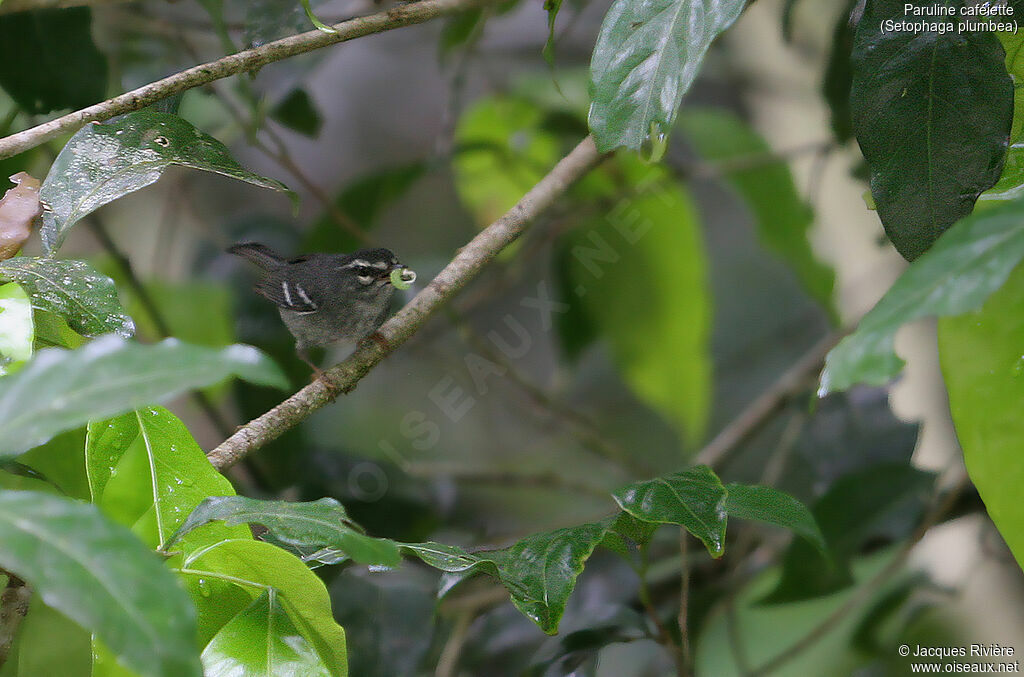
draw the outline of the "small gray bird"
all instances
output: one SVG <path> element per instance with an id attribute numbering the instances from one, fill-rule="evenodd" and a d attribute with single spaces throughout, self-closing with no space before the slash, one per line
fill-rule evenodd
<path id="1" fill-rule="evenodd" d="M 326 346 L 340 340 L 359 342 L 376 336 L 375 331 L 384 322 L 395 288 L 394 284 L 401 284 L 404 288 L 415 279 L 415 273 L 403 265 L 389 249 L 380 248 L 359 250 L 351 254 L 311 253 L 287 260 L 265 245 L 253 242 L 242 242 L 229 247 L 226 251 L 247 259 L 267 272 L 254 288 L 258 293 L 276 304 L 283 320 L 295 338 L 297 354 L 319 374 L 323 373 L 311 360 L 307 351 L 312 346 Z"/>

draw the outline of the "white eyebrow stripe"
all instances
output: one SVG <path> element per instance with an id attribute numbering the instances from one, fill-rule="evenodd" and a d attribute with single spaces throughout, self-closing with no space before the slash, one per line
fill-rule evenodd
<path id="1" fill-rule="evenodd" d="M 386 268 L 388 264 L 384 261 L 379 261 L 372 264 L 372 267 L 382 269 Z"/>
<path id="2" fill-rule="evenodd" d="M 295 285 L 297 292 L 302 299 L 307 305 L 311 306 L 315 309 L 317 307 L 316 305 L 307 294 L 303 288 L 297 282 Z"/>
<path id="3" fill-rule="evenodd" d="M 356 259 L 340 267 L 340 269 L 345 269 L 355 267 L 367 267 L 371 265 L 367 261 L 360 259 Z"/>
<path id="4" fill-rule="evenodd" d="M 282 288 L 285 298 L 286 303 L 289 307 L 293 305 L 287 281 L 283 280 L 282 283 Z"/>

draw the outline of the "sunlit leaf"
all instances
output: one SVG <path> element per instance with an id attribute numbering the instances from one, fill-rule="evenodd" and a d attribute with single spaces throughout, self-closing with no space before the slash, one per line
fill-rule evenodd
<path id="1" fill-rule="evenodd" d="M 85 457 L 91 498 L 111 519 L 132 529 L 149 546 L 155 548 L 166 542 L 196 506 L 210 495 L 229 495 L 234 493 L 231 482 L 215 470 L 184 424 L 170 412 L 161 407 L 146 407 L 107 420 L 94 420 L 89 423 Z M 229 529 L 221 527 L 189 540 L 186 550 L 227 538 L 244 538 L 249 536 L 248 529 Z"/>
<path id="2" fill-rule="evenodd" d="M 1024 197 L 995 208 L 978 212 L 962 220 L 941 237 L 929 251 L 909 267 L 884 296 L 864 317 L 853 334 L 845 338 L 828 355 L 819 390 L 820 394 L 847 389 L 855 383 L 883 385 L 899 372 L 904 362 L 893 353 L 894 335 L 903 324 L 925 316 L 958 315 L 979 307 L 989 295 L 1001 286 L 1024 255 Z"/>
<path id="3" fill-rule="evenodd" d="M 653 130 L 654 136 L 665 135 L 671 130 L 682 98 L 698 74 L 706 52 L 714 39 L 734 22 L 746 4 L 745 0 L 615 0 L 605 17 L 596 42 L 591 62 L 591 104 L 589 124 L 599 151 L 609 151 L 621 146 L 638 150 L 646 143 Z"/>
<path id="4" fill-rule="evenodd" d="M 277 191 L 288 191 L 280 182 L 257 175 L 242 168 L 222 143 L 197 129 L 185 120 L 172 114 L 144 110 L 131 113 L 107 124 L 92 123 L 85 126 L 70 139 L 53 163 L 41 189 L 40 196 L 49 208 L 44 214 L 41 235 L 45 250 L 51 255 L 59 248 L 71 227 L 94 210 L 116 199 L 154 183 L 169 166 L 176 165 L 213 172 Z"/>
<path id="5" fill-rule="evenodd" d="M 196 528 L 212 521 L 224 521 L 227 525 L 258 524 L 267 528 L 269 533 L 264 539 L 304 556 L 326 548 L 362 564 L 390 566 L 398 566 L 400 559 L 397 544 L 390 540 L 372 538 L 360 533 L 348 517 L 342 505 L 332 498 L 324 498 L 311 502 L 295 502 L 253 499 L 240 496 L 218 496 L 208 498 L 193 511 L 170 540 L 169 546 Z"/>
<path id="6" fill-rule="evenodd" d="M 283 608 L 273 588 L 261 595 L 247 608 L 225 625 L 203 650 L 204 677 L 259 677 L 264 675 L 306 677 L 330 677 L 330 673 L 308 641 L 301 635 Z"/>
<path id="7" fill-rule="evenodd" d="M 871 172 L 871 191 L 885 231 L 897 250 L 910 261 L 918 257 L 947 229 L 972 211 L 978 195 L 999 179 L 1010 133 L 1015 88 L 1004 66 L 1004 53 L 992 31 L 919 31 L 883 30 L 885 20 L 907 20 L 903 2 L 869 2 L 856 29 L 852 59 L 853 81 L 850 97 L 854 132 Z"/>
<path id="8" fill-rule="evenodd" d="M 196 596 L 200 599 L 218 600 L 221 591 L 226 587 L 235 587 L 247 596 L 248 600 L 239 612 L 270 588 L 275 588 L 278 600 L 301 635 L 312 646 L 332 677 L 345 677 L 347 673 L 347 651 L 344 631 L 333 619 L 329 597 L 323 582 L 296 557 L 270 544 L 249 540 L 227 540 L 195 552 L 185 558 L 182 569 L 191 586 L 199 590 Z"/>
<path id="9" fill-rule="evenodd" d="M 719 478 L 707 466 L 696 466 L 686 470 L 635 483 L 614 492 L 613 496 L 623 510 L 639 520 L 652 523 L 676 524 L 685 528 L 703 542 L 712 557 L 719 557 L 723 554 L 727 521 L 727 492 Z"/>
<path id="10" fill-rule="evenodd" d="M 0 262 L 0 278 L 10 279 L 22 285 L 30 295 L 34 308 L 58 314 L 66 320 L 70 328 L 87 337 L 112 332 L 124 337 L 132 336 L 135 330 L 134 321 L 124 313 L 113 280 L 95 271 L 89 264 L 82 261 L 27 257 L 18 257 Z"/>
<path id="11" fill-rule="evenodd" d="M 452 573 L 480 571 L 496 577 L 508 590 L 514 605 L 548 634 L 556 633 L 567 602 L 586 561 L 603 539 L 608 528 L 608 522 L 587 524 L 531 535 L 502 550 L 482 551 L 470 554 L 459 548 L 435 543 L 403 544 L 403 549 L 414 554 L 430 566 Z"/>
<path id="12" fill-rule="evenodd" d="M 29 359 L 33 351 L 34 329 L 30 299 L 23 289 L 16 283 L 0 284 L 0 377 L 15 369 L 19 363 Z"/>
<path id="13" fill-rule="evenodd" d="M 162 562 L 126 529 L 105 519 L 94 506 L 36 492 L 0 491 L 0 566 L 29 582 L 46 603 L 85 628 L 95 632 L 117 653 L 120 661 L 147 677 L 200 677 L 202 673 L 195 645 L 195 612 L 180 585 Z"/>
<path id="14" fill-rule="evenodd" d="M 155 345 L 138 345 L 111 335 L 96 340 L 76 350 L 53 348 L 40 351 L 17 373 L 0 379 L 0 419 L 5 423 L 0 429 L 0 455 L 20 453 L 45 441 L 57 433 L 83 425 L 89 420 L 113 415 L 157 401 L 163 401 L 188 390 L 213 384 L 231 376 L 238 376 L 255 383 L 285 387 L 286 381 L 277 366 L 253 347 L 236 345 L 220 350 L 185 344 L 169 339 Z"/>
<path id="15" fill-rule="evenodd" d="M 939 349 L 954 425 L 970 477 L 985 504 L 988 513 L 1018 561 L 1024 565 L 1024 506 L 1020 499 L 1020 489 L 1024 480 L 1024 464 L 1020 444 L 1024 436 L 1024 420 L 1020 417 L 1024 400 L 1024 319 L 1024 267 L 1018 267 L 1003 288 L 991 296 L 980 310 L 953 318 L 943 318 L 939 323 Z"/>

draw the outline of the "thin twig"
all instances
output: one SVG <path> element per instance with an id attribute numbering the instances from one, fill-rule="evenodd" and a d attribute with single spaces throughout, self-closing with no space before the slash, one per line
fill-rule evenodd
<path id="1" fill-rule="evenodd" d="M 464 11 L 492 0 L 421 0 L 336 24 L 334 33 L 315 30 L 275 41 L 190 68 L 99 103 L 65 115 L 0 140 L 0 159 L 7 158 L 39 145 L 52 138 L 75 131 L 86 123 L 105 120 L 118 115 L 138 110 L 174 94 L 236 74 L 257 70 L 269 64 L 325 47 L 368 35 L 425 22 L 434 18 Z"/>
<path id="2" fill-rule="evenodd" d="M 29 603 L 31 596 L 31 588 L 16 576 L 7 572 L 0 572 L 5 574 L 9 578 L 0 595 L 0 666 L 4 665 L 14 641 L 19 627 L 28 610 Z"/>
<path id="3" fill-rule="evenodd" d="M 602 157 L 589 135 L 504 215 L 482 231 L 461 249 L 443 270 L 401 310 L 377 331 L 383 342 L 366 341 L 343 362 L 331 368 L 321 377 L 266 413 L 244 425 L 209 454 L 211 462 L 219 469 L 229 467 L 252 451 L 275 439 L 333 400 L 340 393 L 350 392 L 364 375 L 421 328 L 433 314 L 471 280 L 503 249 L 517 238 L 539 214 L 565 193 L 569 186 L 596 165 Z"/>
<path id="4" fill-rule="evenodd" d="M 798 392 L 805 387 L 806 381 L 819 370 L 827 354 L 843 336 L 843 332 L 832 332 L 819 341 L 777 379 L 772 385 L 752 402 L 705 446 L 694 459 L 694 464 L 704 464 L 714 467 L 721 467 L 728 453 L 735 449 L 755 433 Z"/>
<path id="5" fill-rule="evenodd" d="M 689 633 L 689 621 L 688 617 L 690 584 L 690 571 L 688 553 L 688 531 L 684 528 L 679 528 L 679 545 L 681 558 L 680 565 L 680 586 L 679 607 L 677 622 L 680 634 L 681 665 L 685 671 L 680 673 L 680 677 L 687 677 L 692 674 L 692 657 Z"/>

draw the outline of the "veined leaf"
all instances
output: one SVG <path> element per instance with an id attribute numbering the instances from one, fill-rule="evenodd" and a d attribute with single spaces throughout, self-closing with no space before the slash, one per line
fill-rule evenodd
<path id="1" fill-rule="evenodd" d="M 727 521 L 727 492 L 719 478 L 706 466 L 696 466 L 683 471 L 635 483 L 614 492 L 613 496 L 623 510 L 643 522 L 675 524 L 682 526 L 703 542 L 710 554 L 717 558 L 723 554 Z"/>
<path id="2" fill-rule="evenodd" d="M 402 548 L 418 557 L 430 566 L 452 573 L 482 571 L 497 578 L 509 591 L 514 605 L 548 634 L 556 633 L 567 602 L 586 561 L 608 531 L 609 522 L 598 522 L 560 529 L 529 536 L 502 550 L 468 553 L 459 548 L 435 543 L 403 544 Z"/>
<path id="3" fill-rule="evenodd" d="M 132 319 L 124 313 L 113 281 L 95 270 L 83 261 L 28 257 L 17 257 L 0 262 L 0 278 L 10 279 L 22 285 L 31 296 L 33 307 L 58 314 L 66 320 L 70 328 L 85 336 L 94 336 L 106 333 L 115 333 L 124 337 L 131 337 L 136 330 Z"/>
<path id="4" fill-rule="evenodd" d="M 168 547 L 198 527 L 213 521 L 224 521 L 227 525 L 260 524 L 270 531 L 264 539 L 289 550 L 305 559 L 324 549 L 338 552 L 345 557 L 366 565 L 396 566 L 401 562 L 397 544 L 390 540 L 373 538 L 362 534 L 349 518 L 342 505 L 332 498 L 324 498 L 311 502 L 295 502 L 253 499 L 241 496 L 215 496 L 206 499 L 191 513 L 168 543 Z"/>
<path id="5" fill-rule="evenodd" d="M 734 22 L 746 4 L 745 0 L 615 0 L 605 17 L 596 42 L 591 62 L 591 103 L 589 124 L 599 150 L 605 153 L 622 145 L 638 151 L 651 135 L 667 135 L 671 129 L 682 98 L 695 79 L 708 49 L 714 39 Z"/>
<path id="6" fill-rule="evenodd" d="M 229 495 L 235 493 L 230 481 L 215 470 L 184 424 L 170 412 L 161 407 L 145 407 L 110 419 L 90 421 L 85 446 L 86 468 L 91 498 L 111 519 L 132 529 L 150 547 L 156 548 L 165 542 L 203 500 L 212 495 Z M 228 538 L 246 538 L 251 536 L 249 529 L 220 526 L 188 540 L 184 547 L 186 551 Z"/>
<path id="7" fill-rule="evenodd" d="M 276 365 L 253 347 L 238 345 L 217 349 L 188 345 L 171 339 L 152 345 L 134 344 L 112 335 L 100 338 L 76 350 L 53 348 L 42 350 L 17 373 L 0 379 L 0 419 L 5 423 L 0 429 L 0 455 L 18 454 L 44 442 L 57 433 L 83 425 L 89 420 L 113 415 L 157 401 L 165 400 L 190 389 L 207 386 L 234 375 L 259 384 L 286 387 L 287 382 Z"/>
<path id="8" fill-rule="evenodd" d="M 240 677 L 264 675 L 306 677 L 330 677 L 331 673 L 324 665 L 310 643 L 302 636 L 280 603 L 277 593 L 272 587 L 226 624 L 206 646 L 202 653 L 204 677 Z"/>
<path id="9" fill-rule="evenodd" d="M 815 518 L 803 503 L 784 492 L 765 486 L 731 483 L 725 486 L 728 493 L 726 504 L 727 517 L 757 521 L 775 525 L 793 531 L 824 554 L 827 547 L 823 536 Z"/>
<path id="10" fill-rule="evenodd" d="M 295 556 L 267 543 L 250 540 L 227 540 L 196 551 L 185 558 L 181 571 L 189 580 L 189 586 L 198 589 L 194 594 L 197 599 L 220 600 L 225 588 L 236 588 L 249 598 L 239 612 L 270 588 L 275 589 L 277 598 L 301 635 L 312 646 L 332 677 L 347 677 L 347 651 L 344 631 L 333 619 L 329 597 L 323 582 Z M 200 614 L 208 606 L 220 607 L 212 611 L 223 612 L 225 604 L 208 604 L 200 606 Z"/>
<path id="11" fill-rule="evenodd" d="M 1013 110 L 1014 88 L 1004 66 L 1004 53 L 992 31 L 884 31 L 885 20 L 906 20 L 904 4 L 883 0 L 869 0 L 856 30 L 852 57 L 853 81 L 850 95 L 854 133 L 871 170 L 871 192 L 885 231 L 900 254 L 911 261 L 921 255 L 954 223 L 971 213 L 979 194 L 999 179 L 1008 142 Z M 942 3 L 955 9 L 964 7 L 963 0 Z M 950 17 L 953 24 L 968 17 Z"/>
<path id="12" fill-rule="evenodd" d="M 94 506 L 37 492 L 0 491 L 0 566 L 20 576 L 38 590 L 44 602 L 102 638 L 124 664 L 146 677 L 201 677 L 202 673 L 195 645 L 195 611 L 175 577 L 153 553 L 124 528 L 105 519 Z"/>
<path id="13" fill-rule="evenodd" d="M 50 207 L 44 214 L 41 236 L 46 252 L 51 256 L 59 248 L 71 227 L 94 210 L 120 197 L 154 183 L 170 165 L 177 165 L 217 173 L 273 190 L 291 192 L 280 182 L 257 175 L 241 167 L 221 142 L 197 129 L 185 120 L 175 115 L 145 110 L 128 114 L 111 123 L 91 123 L 82 128 L 69 140 L 52 165 L 40 191 L 40 198 Z"/>
<path id="14" fill-rule="evenodd" d="M 932 248 L 910 266 L 875 306 L 863 317 L 854 333 L 846 337 L 827 355 L 818 395 L 844 390 L 857 383 L 883 385 L 896 375 L 904 363 L 893 351 L 895 333 L 903 324 L 922 317 L 957 315 L 980 307 L 987 297 L 1001 286 L 1024 255 L 1024 198 L 1019 198 L 995 208 L 980 211 L 962 220 L 941 237 Z"/>

